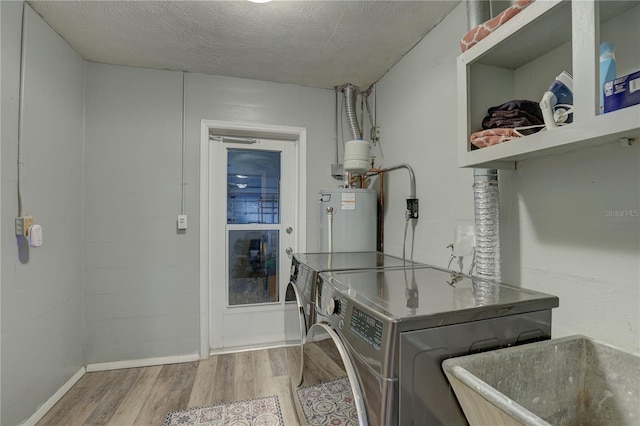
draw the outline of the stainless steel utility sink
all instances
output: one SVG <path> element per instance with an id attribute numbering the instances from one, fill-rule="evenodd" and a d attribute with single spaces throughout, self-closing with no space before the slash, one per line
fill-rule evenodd
<path id="1" fill-rule="evenodd" d="M 445 360 L 442 365 L 470 425 L 571 425 L 640 425 L 640 358 L 584 336 L 570 336 Z"/>

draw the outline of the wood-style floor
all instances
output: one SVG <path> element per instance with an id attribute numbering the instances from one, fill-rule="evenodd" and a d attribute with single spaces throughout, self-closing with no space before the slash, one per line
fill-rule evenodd
<path id="1" fill-rule="evenodd" d="M 86 373 L 41 420 L 37 425 L 162 425 L 167 412 L 194 407 L 211 405 L 273 395 L 278 396 L 285 425 L 299 425 L 293 402 L 290 381 L 286 364 L 286 348 L 268 349 L 217 355 L 203 361 L 168 365 Z"/>

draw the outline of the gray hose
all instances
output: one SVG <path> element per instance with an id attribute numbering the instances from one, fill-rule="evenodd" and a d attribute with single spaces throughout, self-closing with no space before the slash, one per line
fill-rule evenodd
<path id="1" fill-rule="evenodd" d="M 399 169 L 403 168 L 408 170 L 410 178 L 410 198 L 415 199 L 416 197 L 416 188 L 415 177 L 414 172 L 411 166 L 405 163 L 402 163 L 397 165 L 382 169 L 381 172 L 388 172 Z"/>
<path id="2" fill-rule="evenodd" d="M 485 22 L 491 18 L 491 8 L 490 1 L 486 0 L 466 0 L 467 18 L 467 26 L 469 30 Z"/>
<path id="3" fill-rule="evenodd" d="M 501 278 L 500 266 L 499 193 L 497 170 L 475 169 L 473 189 L 474 199 L 476 243 L 476 275 L 481 278 L 497 280 Z"/>

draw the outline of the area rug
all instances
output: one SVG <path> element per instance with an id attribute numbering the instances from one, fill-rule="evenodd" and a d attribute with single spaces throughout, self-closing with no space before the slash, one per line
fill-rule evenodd
<path id="1" fill-rule="evenodd" d="M 278 398 L 275 395 L 266 397 L 204 407 L 199 407 L 167 413 L 165 417 L 164 426 L 283 426 L 283 420 Z"/>
<path id="2" fill-rule="evenodd" d="M 300 388 L 297 391 L 298 398 L 307 421 L 310 426 L 333 425 L 338 426 L 357 425 L 358 421 L 356 409 L 354 403 L 352 391 L 347 377 L 343 377 L 335 380 L 314 385 Z"/>

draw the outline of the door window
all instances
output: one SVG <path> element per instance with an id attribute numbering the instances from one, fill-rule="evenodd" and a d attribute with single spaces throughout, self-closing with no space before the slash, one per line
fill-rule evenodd
<path id="1" fill-rule="evenodd" d="M 278 272 L 279 268 L 279 253 L 281 152 L 252 149 L 227 149 L 227 205 L 228 305 L 232 306 L 278 302 L 279 298 Z"/>

